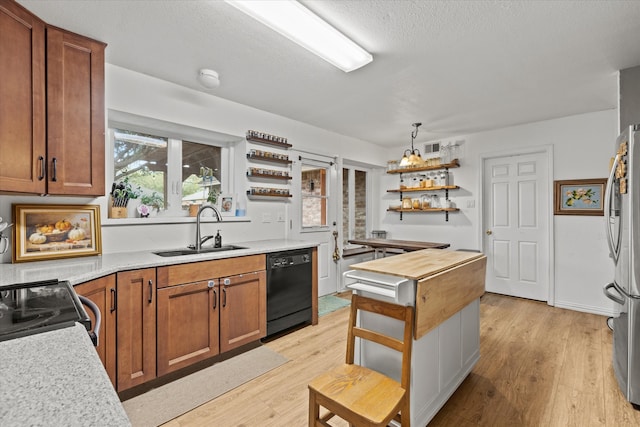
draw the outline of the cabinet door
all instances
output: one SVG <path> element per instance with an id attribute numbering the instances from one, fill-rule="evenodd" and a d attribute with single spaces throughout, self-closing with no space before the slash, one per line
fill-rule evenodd
<path id="1" fill-rule="evenodd" d="M 266 275 L 265 271 L 251 273 L 220 279 L 220 351 L 225 352 L 245 344 L 258 340 L 266 335 Z"/>
<path id="2" fill-rule="evenodd" d="M 156 321 L 155 268 L 117 273 L 117 390 L 121 391 L 148 381 L 156 377 Z"/>
<path id="3" fill-rule="evenodd" d="M 163 288 L 158 290 L 157 310 L 157 341 L 158 376 L 163 375 L 216 355 L 219 353 L 219 315 L 216 282 L 211 280 Z"/>
<path id="4" fill-rule="evenodd" d="M 0 191 L 35 193 L 43 194 L 46 190 L 45 169 L 46 144 L 45 109 L 45 46 L 44 23 L 15 2 L 8 0 L 0 0 Z"/>
<path id="5" fill-rule="evenodd" d="M 104 110 L 104 54 L 105 44 L 47 25 L 47 103 L 48 193 L 64 195 L 88 195 L 99 196 L 105 194 L 105 133 Z"/>
<path id="6" fill-rule="evenodd" d="M 101 325 L 99 331 L 98 345 L 96 349 L 100 358 L 113 385 L 116 386 L 116 331 L 115 298 L 116 282 L 115 275 L 110 275 L 105 277 L 81 284 L 74 287 L 76 293 L 86 297 L 96 304 L 100 310 L 101 314 Z M 95 316 L 88 308 L 86 311 L 90 318 L 93 326 L 95 326 Z"/>

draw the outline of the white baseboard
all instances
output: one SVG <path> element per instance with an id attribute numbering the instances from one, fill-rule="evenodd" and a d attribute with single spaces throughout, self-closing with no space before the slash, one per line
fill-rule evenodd
<path id="1" fill-rule="evenodd" d="M 571 302 L 558 301 L 556 298 L 554 306 L 560 308 L 589 313 L 608 317 L 616 315 L 612 309 L 605 309 L 601 307 L 591 306 L 578 304 Z"/>

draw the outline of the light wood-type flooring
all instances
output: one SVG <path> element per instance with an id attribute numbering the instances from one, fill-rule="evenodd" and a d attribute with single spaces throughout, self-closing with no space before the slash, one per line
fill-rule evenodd
<path id="1" fill-rule="evenodd" d="M 481 300 L 481 359 L 468 377 L 428 426 L 551 426 L 574 426 L 578 427 L 601 426 L 640 426 L 640 411 L 635 411 L 618 390 L 611 363 L 612 334 L 606 325 L 606 317 L 550 307 L 544 303 L 486 293 Z M 307 425 L 308 399 L 307 384 L 311 378 L 343 361 L 345 353 L 346 327 L 348 308 L 344 308 L 320 318 L 318 326 L 309 326 L 267 343 L 268 347 L 290 359 L 287 363 L 170 422 L 165 426 L 266 427 L 301 427 Z M 338 420 L 335 426 L 347 426 Z"/>

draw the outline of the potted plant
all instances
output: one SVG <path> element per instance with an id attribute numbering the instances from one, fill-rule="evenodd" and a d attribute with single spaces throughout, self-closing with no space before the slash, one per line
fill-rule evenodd
<path id="1" fill-rule="evenodd" d="M 140 212 L 140 208 L 144 206 L 148 207 L 146 216 L 152 215 L 150 216 L 154 216 L 163 209 L 164 205 L 164 201 L 163 196 L 154 191 L 150 194 L 143 194 L 140 199 L 141 205 L 138 209 L 142 216 L 144 215 Z"/>
<path id="2" fill-rule="evenodd" d="M 135 187 L 132 183 L 129 182 L 129 178 L 127 175 L 121 182 L 113 184 L 111 193 L 112 199 L 112 208 L 126 208 L 128 212 L 127 216 L 131 216 L 135 217 L 137 212 L 137 207 L 140 203 L 138 200 L 141 194 L 141 190 L 139 186 Z M 125 217 L 121 211 L 116 217 Z M 130 200 L 134 200 L 137 201 L 129 204 Z"/>
<path id="3" fill-rule="evenodd" d="M 206 201 L 212 205 L 216 205 L 220 192 L 212 187 L 220 183 L 214 177 L 213 169 L 206 167 L 200 167 L 200 175 L 202 179 L 203 195 L 205 187 L 207 189 L 206 194 Z"/>

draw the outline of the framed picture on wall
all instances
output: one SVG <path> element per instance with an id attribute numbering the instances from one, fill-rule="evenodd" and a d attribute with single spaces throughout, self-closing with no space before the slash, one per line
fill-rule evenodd
<path id="1" fill-rule="evenodd" d="M 585 215 L 604 216 L 604 195 L 607 178 L 600 179 L 565 180 L 559 181 L 554 181 L 554 215 Z"/>
<path id="2" fill-rule="evenodd" d="M 95 255 L 101 254 L 101 233 L 99 205 L 31 205 L 13 204 L 13 211 L 15 225 L 13 262 L 34 261 Z"/>

